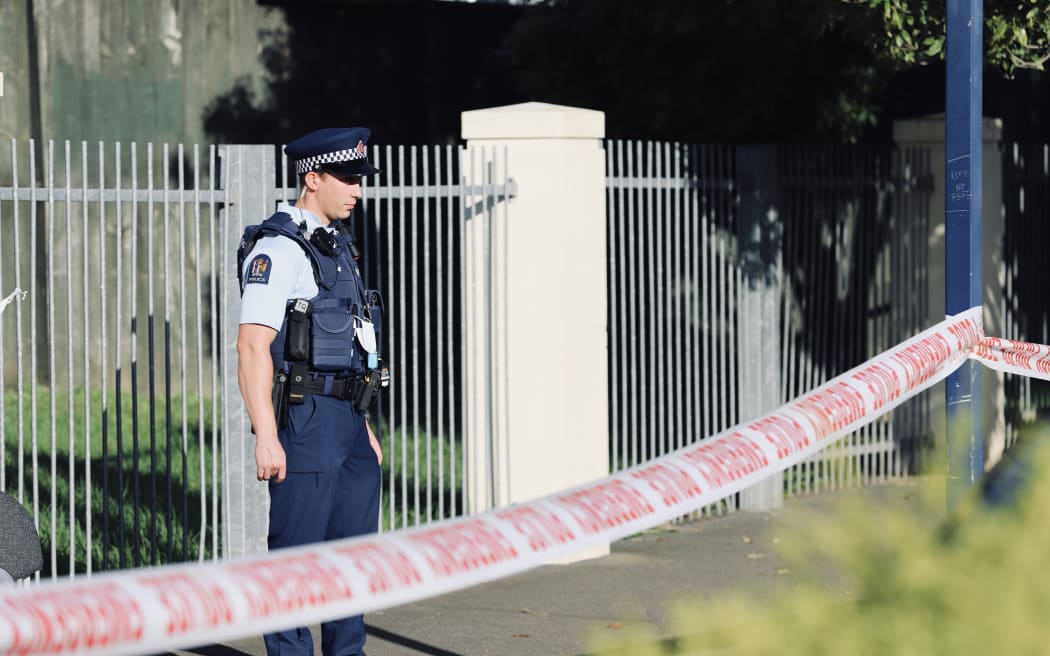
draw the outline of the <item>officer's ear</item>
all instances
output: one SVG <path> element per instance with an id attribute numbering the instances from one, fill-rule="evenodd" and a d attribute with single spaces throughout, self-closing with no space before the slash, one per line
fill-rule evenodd
<path id="1" fill-rule="evenodd" d="M 319 187 L 322 174 L 316 171 L 309 171 L 303 175 L 302 182 L 303 190 L 309 189 L 311 191 L 316 191 Z"/>

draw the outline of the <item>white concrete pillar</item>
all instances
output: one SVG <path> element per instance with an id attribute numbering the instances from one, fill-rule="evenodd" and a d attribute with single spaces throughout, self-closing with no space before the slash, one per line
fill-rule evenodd
<path id="1" fill-rule="evenodd" d="M 1003 336 L 1003 291 L 1005 284 L 1005 269 L 1002 257 L 1004 229 L 1004 214 L 1001 159 L 1002 123 L 1001 119 L 985 118 L 983 122 L 983 173 L 982 177 L 983 193 L 982 215 L 983 229 L 983 319 L 985 334 L 993 336 Z M 943 113 L 931 116 L 894 122 L 894 141 L 901 147 L 918 146 L 930 148 L 934 189 L 930 203 L 930 216 L 928 270 L 929 314 L 927 326 L 940 321 L 945 317 L 945 120 Z M 1005 393 L 1002 373 L 984 367 L 982 393 L 986 472 L 1000 460 L 1005 446 Z M 944 444 L 946 433 L 945 385 L 943 382 L 930 389 L 931 429 L 938 444 Z"/>
<path id="2" fill-rule="evenodd" d="M 466 262 L 467 411 L 464 446 L 467 459 L 465 482 L 467 508 L 471 513 L 545 495 L 607 475 L 609 461 L 606 213 L 603 112 L 533 102 L 462 113 L 462 136 L 467 142 L 462 168 L 466 184 L 480 184 L 484 175 L 498 181 L 510 176 L 516 181 L 517 196 L 486 212 L 470 212 L 480 198 L 468 198 L 464 254 Z M 607 544 L 578 556 L 588 557 L 609 553 Z M 507 170 L 500 170 L 503 153 L 507 158 Z"/>

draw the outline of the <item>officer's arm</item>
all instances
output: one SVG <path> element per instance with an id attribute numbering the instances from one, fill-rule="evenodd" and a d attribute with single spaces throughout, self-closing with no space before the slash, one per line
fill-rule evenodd
<path id="1" fill-rule="evenodd" d="M 285 478 L 286 468 L 285 454 L 278 439 L 278 431 L 271 397 L 273 376 L 273 367 L 269 349 L 278 332 L 271 327 L 259 324 L 240 324 L 237 343 L 238 361 L 238 378 L 241 394 L 247 407 L 251 423 L 256 435 L 256 450 L 257 477 L 261 480 L 274 478 L 279 482 Z"/>

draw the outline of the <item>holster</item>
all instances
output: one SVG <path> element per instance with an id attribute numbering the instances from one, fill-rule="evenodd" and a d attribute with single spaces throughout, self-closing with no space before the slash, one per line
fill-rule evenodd
<path id="1" fill-rule="evenodd" d="M 278 429 L 284 428 L 287 424 L 287 418 L 289 391 L 290 385 L 288 379 L 288 375 L 282 370 L 277 370 L 274 375 L 274 379 L 272 393 L 272 400 L 276 422 Z"/>
<path id="2" fill-rule="evenodd" d="M 355 381 L 350 400 L 356 410 L 360 413 L 366 412 L 374 396 L 381 386 L 381 377 L 378 370 L 371 370 Z"/>

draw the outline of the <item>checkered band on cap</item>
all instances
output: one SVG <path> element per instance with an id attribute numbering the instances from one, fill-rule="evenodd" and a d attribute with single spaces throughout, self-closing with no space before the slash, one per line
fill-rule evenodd
<path id="1" fill-rule="evenodd" d="M 352 161 L 366 158 L 365 148 L 363 142 L 359 141 L 355 148 L 339 150 L 312 156 L 296 161 L 296 170 L 298 174 L 303 174 L 315 169 L 319 165 Z"/>

